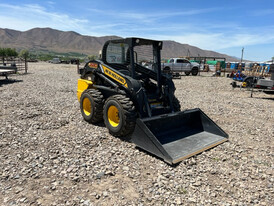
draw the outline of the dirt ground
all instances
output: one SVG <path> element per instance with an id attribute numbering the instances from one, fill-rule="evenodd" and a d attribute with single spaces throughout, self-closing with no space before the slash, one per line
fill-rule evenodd
<path id="1" fill-rule="evenodd" d="M 0 205 L 273 205 L 274 193 L 273 185 L 274 117 L 274 100 L 273 96 L 258 92 L 254 92 L 254 97 L 250 99 L 250 92 L 230 87 L 231 79 L 223 77 L 211 77 L 211 73 L 198 76 L 184 76 L 180 79 L 174 80 L 177 89 L 176 94 L 181 104 L 182 110 L 196 108 L 200 108 L 229 135 L 229 141 L 207 151 L 183 161 L 175 166 L 171 166 L 139 149 L 132 143 L 114 137 L 109 134 L 103 123 L 96 126 L 86 123 L 81 116 L 76 94 L 78 74 L 75 65 L 57 65 L 46 63 L 30 63 L 29 68 L 29 74 L 10 76 L 15 81 L 6 81 L 0 76 Z"/>

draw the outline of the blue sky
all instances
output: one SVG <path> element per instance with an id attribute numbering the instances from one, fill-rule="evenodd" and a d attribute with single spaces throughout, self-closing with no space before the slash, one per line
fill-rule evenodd
<path id="1" fill-rule="evenodd" d="M 0 0 L 0 28 L 8 28 L 23 31 L 36 27 L 49 27 L 60 30 L 67 31 L 73 31 L 85 35 L 96 36 L 115 35 L 125 37 L 135 36 L 163 40 L 172 40 L 192 45 L 204 49 L 211 50 L 227 54 L 232 56 L 241 57 L 242 46 L 245 48 L 244 58 L 250 60 L 261 61 L 270 60 L 274 55 L 274 0 L 191 0 L 171 0 L 167 1 L 159 0 L 140 0 L 136 1 L 124 0 L 100 0 L 96 1 L 88 0 L 67 1 L 63 0 L 58 1 L 20 0 Z"/>

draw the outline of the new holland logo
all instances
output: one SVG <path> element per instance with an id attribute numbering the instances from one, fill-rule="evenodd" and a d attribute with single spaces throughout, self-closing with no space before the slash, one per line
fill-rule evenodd
<path id="1" fill-rule="evenodd" d="M 91 68 L 97 69 L 98 65 L 97 63 L 91 62 L 87 65 Z"/>
<path id="2" fill-rule="evenodd" d="M 114 72 L 108 68 L 106 66 L 102 65 L 104 72 L 106 75 L 114 79 L 125 86 L 126 87 L 128 87 L 125 79 L 118 74 Z"/>

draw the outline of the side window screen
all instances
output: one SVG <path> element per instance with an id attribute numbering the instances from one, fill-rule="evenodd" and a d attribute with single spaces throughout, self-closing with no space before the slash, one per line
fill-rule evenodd
<path id="1" fill-rule="evenodd" d="M 183 60 L 183 63 L 189 63 L 189 61 L 187 60 Z"/>
<path id="2" fill-rule="evenodd" d="M 174 63 L 174 59 L 170 59 L 169 63 Z"/>
<path id="3" fill-rule="evenodd" d="M 124 64 L 126 61 L 126 53 L 128 49 L 128 45 L 123 43 L 109 43 L 108 48 L 107 46 L 106 57 L 106 61 L 109 63 L 113 63 Z"/>
<path id="4" fill-rule="evenodd" d="M 177 59 L 177 63 L 185 63 L 183 59 Z"/>

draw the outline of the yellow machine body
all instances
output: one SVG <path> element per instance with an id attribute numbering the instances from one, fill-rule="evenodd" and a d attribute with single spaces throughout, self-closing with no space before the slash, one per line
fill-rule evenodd
<path id="1" fill-rule="evenodd" d="M 83 79 L 78 79 L 77 92 L 77 96 L 79 103 L 80 101 L 81 95 L 83 92 L 84 91 L 87 89 L 92 87 L 93 83 L 92 81 Z"/>

